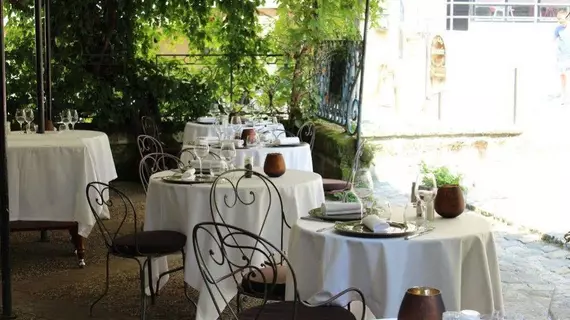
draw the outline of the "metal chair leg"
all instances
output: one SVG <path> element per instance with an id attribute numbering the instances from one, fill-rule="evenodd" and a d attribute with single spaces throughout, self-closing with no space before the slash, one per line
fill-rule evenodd
<path id="1" fill-rule="evenodd" d="M 90 316 L 94 315 L 93 314 L 93 310 L 95 305 L 107 295 L 109 287 L 109 271 L 110 273 L 109 262 L 110 255 L 111 254 L 107 253 L 106 262 L 106 279 L 105 288 L 103 294 L 95 301 L 91 304 L 90 309 Z"/>
<path id="2" fill-rule="evenodd" d="M 155 305 L 156 301 L 155 300 L 155 294 L 152 281 L 152 263 L 151 258 L 147 258 L 148 264 L 148 268 L 147 266 L 148 271 L 149 283 L 148 282 L 151 299 L 151 305 Z M 155 289 L 158 290 L 158 287 Z"/>
<path id="3" fill-rule="evenodd" d="M 144 263 L 142 265 L 138 259 L 136 259 L 139 264 L 139 275 L 140 285 L 141 303 L 140 318 L 141 320 L 145 320 L 146 318 L 146 303 L 145 272 L 145 267 L 149 260 L 150 259 L 145 259 Z"/>
<path id="4" fill-rule="evenodd" d="M 242 309 L 241 308 L 241 295 L 239 291 L 238 292 L 236 296 L 236 304 L 237 310 L 235 310 L 239 313 L 240 313 Z"/>

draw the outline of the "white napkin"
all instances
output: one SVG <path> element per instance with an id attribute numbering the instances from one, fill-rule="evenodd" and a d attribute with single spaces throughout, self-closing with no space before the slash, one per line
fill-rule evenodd
<path id="1" fill-rule="evenodd" d="M 189 180 L 191 181 L 195 179 L 195 174 L 196 170 L 193 168 L 187 170 L 182 174 L 181 179 L 184 180 Z"/>
<path id="2" fill-rule="evenodd" d="M 214 124 L 216 122 L 216 118 L 214 117 L 199 117 L 197 120 L 198 122 L 203 123 L 209 123 Z"/>
<path id="3" fill-rule="evenodd" d="M 380 233 L 385 232 L 391 227 L 387 221 L 382 219 L 375 215 L 368 215 L 362 219 L 362 224 L 372 231 L 376 233 Z"/>
<path id="4" fill-rule="evenodd" d="M 321 208 L 324 215 L 332 216 L 333 215 L 339 215 L 354 214 L 361 213 L 362 208 L 362 204 L 359 202 L 350 203 L 334 202 L 328 202 L 322 204 Z"/>
<path id="5" fill-rule="evenodd" d="M 202 137 L 198 137 L 197 141 L 200 142 L 200 141 L 211 142 L 219 142 L 219 138 L 218 137 L 204 136 L 200 136 Z"/>
<path id="6" fill-rule="evenodd" d="M 297 137 L 280 137 L 276 142 L 277 145 L 288 145 L 299 144 L 300 142 L 299 138 Z"/>

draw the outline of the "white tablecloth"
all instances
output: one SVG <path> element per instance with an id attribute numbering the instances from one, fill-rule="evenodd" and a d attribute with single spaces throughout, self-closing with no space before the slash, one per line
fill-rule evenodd
<path id="1" fill-rule="evenodd" d="M 204 124 L 192 122 L 188 122 L 185 126 L 183 143 L 188 144 L 198 139 L 198 137 L 215 137 L 217 136 L 214 124 Z M 284 130 L 284 126 L 281 124 L 272 125 L 274 124 L 263 124 L 255 127 L 257 131 L 258 130 L 266 126 L 269 130 Z M 243 127 L 246 128 L 251 128 L 249 127 Z"/>
<path id="2" fill-rule="evenodd" d="M 282 147 L 259 147 L 243 149 L 236 149 L 236 157 L 234 164 L 239 168 L 243 168 L 245 163 L 245 157 L 250 155 L 253 159 L 253 166 L 263 167 L 267 154 L 272 153 L 280 153 L 283 155 L 287 169 L 290 169 L 313 172 L 313 166 L 311 150 L 309 144 L 303 144 L 298 146 Z M 188 163 L 191 159 L 191 155 L 188 153 L 184 153 L 181 159 L 184 163 Z M 220 150 L 212 147 L 210 150 L 218 155 L 220 154 Z M 184 145 L 183 148 L 191 148 L 191 145 Z"/>
<path id="3" fill-rule="evenodd" d="M 107 183 L 117 178 L 115 167 L 107 135 L 101 132 L 77 130 L 59 133 L 50 132 L 43 134 L 22 134 L 18 132 L 11 133 L 7 137 L 8 176 L 10 209 L 10 220 L 33 221 L 77 221 L 79 225 L 79 234 L 84 237 L 88 236 L 95 222 L 88 204 L 85 193 L 86 185 L 94 180 Z M 102 212 L 103 216 L 108 216 L 108 212 Z"/>
<path id="4" fill-rule="evenodd" d="M 365 296 L 367 306 L 376 317 L 396 317 L 406 289 L 415 286 L 429 286 L 441 289 L 446 310 L 476 310 L 484 314 L 503 309 L 503 304 L 499 269 L 494 239 L 489 222 L 481 216 L 474 213 L 465 213 L 456 219 L 436 219 L 433 223 L 435 230 L 431 233 L 409 240 L 401 238 L 391 239 L 371 239 L 342 236 L 332 231 L 318 233 L 314 231 L 328 224 L 319 222 L 299 220 L 291 231 L 288 255 L 296 274 L 300 299 L 323 300 L 349 287 L 359 288 Z M 288 297 L 291 297 L 291 284 L 287 283 Z"/>
<path id="5" fill-rule="evenodd" d="M 159 229 L 179 231 L 187 235 L 185 276 L 185 281 L 191 286 L 199 290 L 200 294 L 196 319 L 201 320 L 216 320 L 218 316 L 209 294 L 202 283 L 192 244 L 192 230 L 196 224 L 206 221 L 212 221 L 210 210 L 210 184 L 179 185 L 166 183 L 156 178 L 171 172 L 162 172 L 154 175 L 150 180 L 147 196 L 145 222 L 145 230 L 155 230 Z M 318 207 L 324 202 L 324 195 L 321 176 L 315 173 L 293 170 L 289 170 L 281 177 L 272 179 L 278 189 L 283 201 L 284 211 L 288 222 L 291 226 L 299 217 L 307 215 L 308 211 L 313 208 Z M 218 202 L 226 223 L 249 230 L 255 233 L 259 232 L 267 207 L 269 197 L 262 194 L 267 194 L 267 189 L 259 178 L 243 179 L 240 185 L 240 196 L 246 201 L 251 201 L 250 190 L 256 194 L 256 199 L 253 205 L 248 206 L 238 203 L 232 210 L 223 205 L 223 192 L 217 189 L 220 194 Z M 276 195 L 274 191 L 272 208 L 262 235 L 278 247 L 280 242 L 281 218 L 278 207 Z M 160 272 L 168 271 L 167 260 L 163 258 L 154 262 L 153 269 L 155 276 Z M 235 285 L 229 283 L 225 288 L 227 296 L 232 297 L 236 294 Z M 229 201 L 233 201 L 233 193 L 229 184 L 217 186 L 227 188 Z M 289 231 L 285 228 L 285 241 L 288 241 Z M 260 171 L 260 167 L 254 169 Z"/>

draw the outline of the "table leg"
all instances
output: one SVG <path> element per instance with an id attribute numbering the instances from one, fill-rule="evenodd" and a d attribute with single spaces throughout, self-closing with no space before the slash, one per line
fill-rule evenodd
<path id="1" fill-rule="evenodd" d="M 73 245 L 74 245 L 76 254 L 78 259 L 78 263 L 81 268 L 85 266 L 85 238 L 84 238 L 78 234 L 78 226 L 76 223 L 69 231 Z"/>

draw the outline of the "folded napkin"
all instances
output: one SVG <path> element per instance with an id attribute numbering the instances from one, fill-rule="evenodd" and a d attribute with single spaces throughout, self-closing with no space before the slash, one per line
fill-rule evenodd
<path id="1" fill-rule="evenodd" d="M 197 122 L 204 123 L 209 123 L 214 124 L 216 122 L 216 118 L 214 117 L 199 117 L 197 120 Z"/>
<path id="2" fill-rule="evenodd" d="M 182 174 L 181 179 L 183 180 L 187 180 L 191 181 L 195 179 L 195 173 L 197 171 L 193 168 L 187 170 Z"/>
<path id="3" fill-rule="evenodd" d="M 362 212 L 362 204 L 359 202 L 350 203 L 334 202 L 328 202 L 322 204 L 321 208 L 323 214 L 328 216 L 335 215 L 358 214 Z"/>
<path id="4" fill-rule="evenodd" d="M 276 142 L 276 144 L 281 145 L 290 145 L 299 144 L 300 142 L 299 138 L 297 137 L 280 137 Z"/>
<path id="5" fill-rule="evenodd" d="M 389 223 L 385 220 L 382 219 L 375 215 L 368 215 L 362 219 L 362 224 L 373 232 L 378 233 L 386 232 L 390 227 Z"/>

